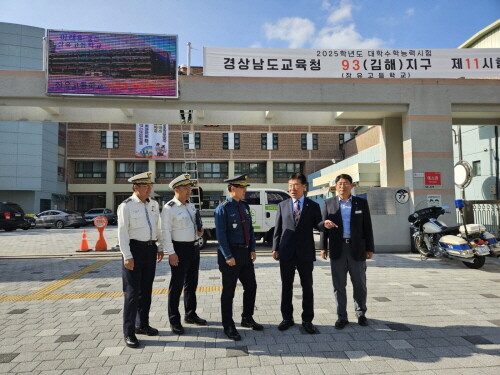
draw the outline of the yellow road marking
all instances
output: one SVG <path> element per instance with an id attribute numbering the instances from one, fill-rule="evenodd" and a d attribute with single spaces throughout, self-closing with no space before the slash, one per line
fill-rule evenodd
<path id="1" fill-rule="evenodd" d="M 104 298 L 117 298 L 123 296 L 123 292 L 86 292 L 80 293 L 52 294 L 57 290 L 88 273 L 110 262 L 112 260 L 102 260 L 104 261 L 99 261 L 78 271 L 64 277 L 31 294 L 27 295 L 0 296 L 0 302 L 32 301 L 41 300 L 56 300 L 79 299 Z M 198 287 L 196 291 L 201 293 L 212 292 L 217 292 L 222 290 L 222 286 L 205 286 L 201 287 Z M 161 295 L 168 294 L 168 289 L 163 288 L 161 289 L 154 289 L 152 292 L 153 295 Z M 239 290 L 238 286 L 235 290 Z"/>
<path id="2" fill-rule="evenodd" d="M 117 298 L 123 296 L 123 292 L 89 292 L 79 293 L 57 294 L 42 294 L 37 292 L 29 295 L 4 296 L 0 296 L 0 302 L 30 301 L 45 300 L 56 300 L 79 299 Z M 203 287 L 198 287 L 196 291 L 200 293 L 217 292 L 222 290 L 222 286 L 205 286 Z M 168 294 L 168 289 L 163 288 L 161 289 L 154 289 L 152 292 L 153 295 L 164 295 Z M 238 290 L 239 286 L 235 289 Z"/>

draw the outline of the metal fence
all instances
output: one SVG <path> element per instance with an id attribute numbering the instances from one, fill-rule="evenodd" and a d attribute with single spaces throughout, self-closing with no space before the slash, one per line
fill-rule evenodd
<path id="1" fill-rule="evenodd" d="M 472 201 L 465 201 L 464 211 L 467 224 L 468 223 L 475 223 L 484 225 L 487 231 L 491 233 L 496 237 L 500 237 L 500 200 L 476 200 Z M 463 224 L 461 216 L 457 209 L 457 218 L 460 224 Z"/>

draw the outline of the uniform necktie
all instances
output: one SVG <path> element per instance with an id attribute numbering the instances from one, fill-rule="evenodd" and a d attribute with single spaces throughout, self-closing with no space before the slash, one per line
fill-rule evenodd
<path id="1" fill-rule="evenodd" d="M 300 209 L 300 201 L 297 199 L 295 202 L 294 213 L 294 217 L 295 225 L 297 226 L 300 219 L 301 212 Z"/>
<path id="2" fill-rule="evenodd" d="M 241 208 L 241 204 L 239 203 L 237 204 L 239 213 L 241 220 L 243 230 L 243 234 L 245 243 L 245 246 L 249 247 L 249 233 L 244 214 Z"/>

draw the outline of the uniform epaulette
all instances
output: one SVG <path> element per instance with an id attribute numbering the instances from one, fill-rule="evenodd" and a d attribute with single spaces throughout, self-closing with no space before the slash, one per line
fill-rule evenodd
<path id="1" fill-rule="evenodd" d="M 226 201 L 222 202 L 223 207 L 224 206 L 228 204 L 230 202 L 228 200 L 224 200 Z"/>
<path id="2" fill-rule="evenodd" d="M 154 201 L 156 201 L 156 198 L 152 197 L 148 198 Z"/>
<path id="3" fill-rule="evenodd" d="M 175 205 L 175 203 L 173 200 L 169 202 L 166 204 L 171 207 Z"/>
<path id="4" fill-rule="evenodd" d="M 131 201 L 133 199 L 129 198 L 125 200 L 124 203 L 127 203 Z"/>

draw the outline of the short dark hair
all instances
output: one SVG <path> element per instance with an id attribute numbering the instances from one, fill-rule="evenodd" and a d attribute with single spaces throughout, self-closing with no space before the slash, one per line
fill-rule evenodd
<path id="1" fill-rule="evenodd" d="M 289 178 L 289 180 L 295 179 L 300 180 L 301 184 L 305 185 L 307 184 L 307 180 L 304 174 L 303 174 L 299 172 L 294 172 Z"/>
<path id="2" fill-rule="evenodd" d="M 341 179 L 349 180 L 348 181 L 352 184 L 353 182 L 352 177 L 350 175 L 346 174 L 342 174 L 338 175 L 335 179 L 335 184 Z"/>

